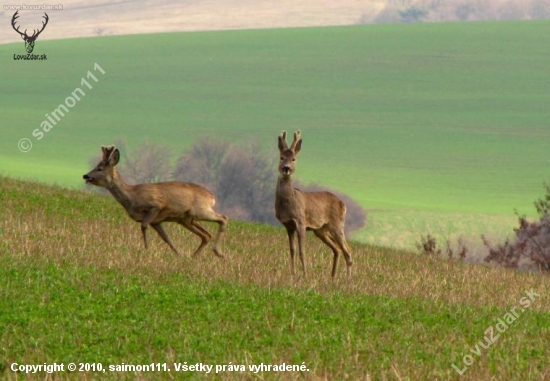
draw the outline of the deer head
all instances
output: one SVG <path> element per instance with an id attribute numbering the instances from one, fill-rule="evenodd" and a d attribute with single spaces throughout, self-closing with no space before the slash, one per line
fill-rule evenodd
<path id="1" fill-rule="evenodd" d="M 102 150 L 103 154 L 102 158 L 95 168 L 83 176 L 83 178 L 86 182 L 86 184 L 90 184 L 106 188 L 110 185 L 113 180 L 115 171 L 115 167 L 118 163 L 120 159 L 120 151 L 114 146 L 102 146 Z"/>
<path id="2" fill-rule="evenodd" d="M 26 30 L 22 34 L 19 30 L 19 27 L 15 26 L 16 19 L 19 18 L 18 11 L 13 15 L 11 23 L 14 30 L 20 34 L 22 39 L 25 41 L 25 48 L 28 53 L 32 53 L 36 40 L 42 31 L 43 31 L 47 24 L 49 19 L 48 15 L 45 12 L 45 22 L 41 22 L 43 23 L 42 29 L 38 30 L 33 30 L 32 36 L 27 35 Z"/>
<path id="3" fill-rule="evenodd" d="M 301 149 L 302 141 L 299 130 L 294 133 L 294 140 L 291 146 L 289 148 L 286 139 L 286 131 L 283 131 L 279 138 L 279 142 L 280 160 L 278 169 L 281 176 L 286 179 L 290 179 L 293 175 L 295 171 L 296 167 L 296 162 L 297 156 Z"/>

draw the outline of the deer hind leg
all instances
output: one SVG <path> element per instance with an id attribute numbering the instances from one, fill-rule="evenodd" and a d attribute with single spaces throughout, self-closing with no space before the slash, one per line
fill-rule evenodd
<path id="1" fill-rule="evenodd" d="M 158 234 L 163 240 L 163 241 L 167 243 L 172 250 L 178 255 L 180 255 L 180 254 L 174 246 L 169 238 L 167 234 L 164 230 L 160 222 L 155 224 L 151 224 L 151 226 L 155 229 Z"/>
<path id="2" fill-rule="evenodd" d="M 347 277 L 351 276 L 351 267 L 353 263 L 351 256 L 350 250 L 346 240 L 343 227 L 339 229 L 331 229 L 330 233 L 333 239 L 338 245 L 342 251 L 344 255 L 346 262 L 347 269 L 346 267 Z"/>
<path id="3" fill-rule="evenodd" d="M 210 238 L 211 236 L 203 227 L 199 225 L 197 221 L 200 221 L 214 222 L 218 223 L 219 227 L 218 231 L 214 240 L 214 246 L 213 250 L 215 254 L 219 257 L 223 258 L 224 256 L 219 248 L 219 244 L 225 233 L 228 221 L 228 218 L 224 215 L 218 213 L 211 209 L 210 210 L 204 211 L 196 216 L 196 221 L 192 223 L 196 228 L 207 234 Z"/>
<path id="4" fill-rule="evenodd" d="M 193 219 L 189 217 L 177 222 L 179 223 L 191 232 L 201 238 L 201 242 L 199 246 L 192 255 L 194 257 L 198 255 L 201 252 L 211 239 L 211 235 L 209 233 L 205 234 L 201 229 L 196 226 L 196 222 L 193 221 Z"/>
<path id="5" fill-rule="evenodd" d="M 307 275 L 306 272 L 304 253 L 305 249 L 306 230 L 305 226 L 302 225 L 297 223 L 298 229 L 297 228 L 298 238 L 298 243 L 300 260 L 302 265 L 302 269 L 304 277 Z"/>
<path id="6" fill-rule="evenodd" d="M 209 242 L 212 238 L 212 235 L 201 225 L 197 221 L 193 221 L 192 224 L 197 228 L 204 234 L 208 236 Z"/>
<path id="7" fill-rule="evenodd" d="M 336 274 L 336 271 L 339 258 L 339 252 L 337 248 L 336 244 L 333 239 L 329 232 L 323 227 L 317 230 L 314 230 L 314 234 L 333 251 L 334 256 L 333 259 L 333 263 L 331 276 L 334 278 Z"/>

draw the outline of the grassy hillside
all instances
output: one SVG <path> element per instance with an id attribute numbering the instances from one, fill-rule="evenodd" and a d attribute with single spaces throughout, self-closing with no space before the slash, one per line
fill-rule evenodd
<path id="1" fill-rule="evenodd" d="M 108 370 L 108 365 L 166 363 L 171 372 L 106 373 L 101 379 L 202 379 L 203 373 L 176 373 L 174 363 L 219 365 L 304 364 L 309 371 L 278 373 L 265 371 L 256 375 L 265 379 L 409 379 L 478 380 L 501 379 L 543 380 L 549 377 L 550 279 L 545 275 L 514 272 L 425 257 L 411 253 L 353 244 L 354 272 L 352 279 L 346 279 L 342 262 L 336 282 L 330 282 L 330 255 L 309 235 L 306 249 L 309 277 L 292 279 L 289 275 L 286 241 L 284 230 L 253 224 L 231 222 L 224 244 L 227 260 L 217 259 L 210 251 L 193 260 L 188 257 L 197 240 L 175 226 L 167 226 L 175 245 L 187 255 L 176 258 L 158 237 L 153 237 L 149 251 L 143 250 L 140 229 L 111 198 L 0 178 L 0 278 L 0 378 L 10 380 L 21 379 L 11 369 L 11 364 L 100 363 Z M 491 347 L 474 356 L 475 362 L 460 377 L 451 365 L 464 369 L 463 358 L 484 337 L 486 330 L 513 308 L 519 309 L 525 289 L 540 293 Z M 82 379 L 99 376 L 92 372 L 54 374 L 59 379 Z M 253 379 L 254 373 L 219 372 L 219 379 Z M 29 376 L 30 380 L 45 378 L 45 372 Z"/>
<path id="2" fill-rule="evenodd" d="M 445 235 L 450 226 L 464 224 L 456 216 L 477 222 L 467 233 L 478 234 L 488 221 L 497 221 L 492 228 L 501 233 L 512 226 L 514 208 L 531 213 L 531 202 L 540 195 L 550 161 L 547 154 L 549 109 L 550 57 L 547 48 L 549 22 L 486 23 L 379 26 L 192 33 L 114 37 L 41 42 L 34 53 L 48 53 L 48 61 L 16 62 L 10 58 L 23 49 L 19 44 L 0 45 L 0 56 L 7 57 L 0 73 L 0 107 L 3 117 L 0 163 L 3 174 L 75 186 L 80 184 L 81 175 L 88 170 L 88 158 L 99 153 L 99 146 L 123 137 L 134 144 L 149 137 L 172 146 L 178 153 L 203 135 L 235 140 L 258 139 L 276 156 L 276 135 L 283 129 L 302 129 L 305 144 L 298 170 L 299 179 L 325 184 L 350 194 L 371 212 L 371 228 L 356 237 L 383 244 L 377 237 L 388 236 L 390 242 L 404 232 L 413 237 L 431 227 Z M 31 134 L 79 85 L 87 93 L 54 128 L 38 141 Z M 16 148 L 20 138 L 30 138 L 33 149 L 24 155 Z M 80 83 L 85 77 L 94 87 L 88 90 Z M 107 72 L 103 75 L 93 68 L 96 62 Z M 97 84 L 87 76 L 88 70 L 98 78 Z M 396 213 L 407 224 L 397 224 Z"/>

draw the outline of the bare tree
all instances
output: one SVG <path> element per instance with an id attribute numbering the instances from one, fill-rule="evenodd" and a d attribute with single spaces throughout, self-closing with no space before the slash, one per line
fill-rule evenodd
<path id="1" fill-rule="evenodd" d="M 192 181 L 213 190 L 217 195 L 217 184 L 219 176 L 221 172 L 221 166 L 223 161 L 226 156 L 231 145 L 229 142 L 213 139 L 198 141 L 185 153 L 178 158 L 177 164 L 174 173 L 174 178 L 183 180 Z"/>
<path id="2" fill-rule="evenodd" d="M 124 164 L 121 165 L 121 171 L 125 173 L 125 177 L 132 183 L 146 183 L 170 180 L 172 173 L 171 164 L 170 162 L 172 154 L 171 148 L 149 140 L 145 140 L 141 145 L 134 150 L 130 151 L 125 158 Z M 125 149 L 126 143 L 121 141 L 118 145 Z"/>

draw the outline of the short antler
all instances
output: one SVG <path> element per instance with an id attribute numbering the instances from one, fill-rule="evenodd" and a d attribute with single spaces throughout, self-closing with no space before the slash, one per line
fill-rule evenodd
<path id="1" fill-rule="evenodd" d="M 281 136 L 280 134 L 278 138 L 279 142 L 278 147 L 281 152 L 288 149 L 288 145 L 286 139 L 286 131 L 282 131 Z"/>

